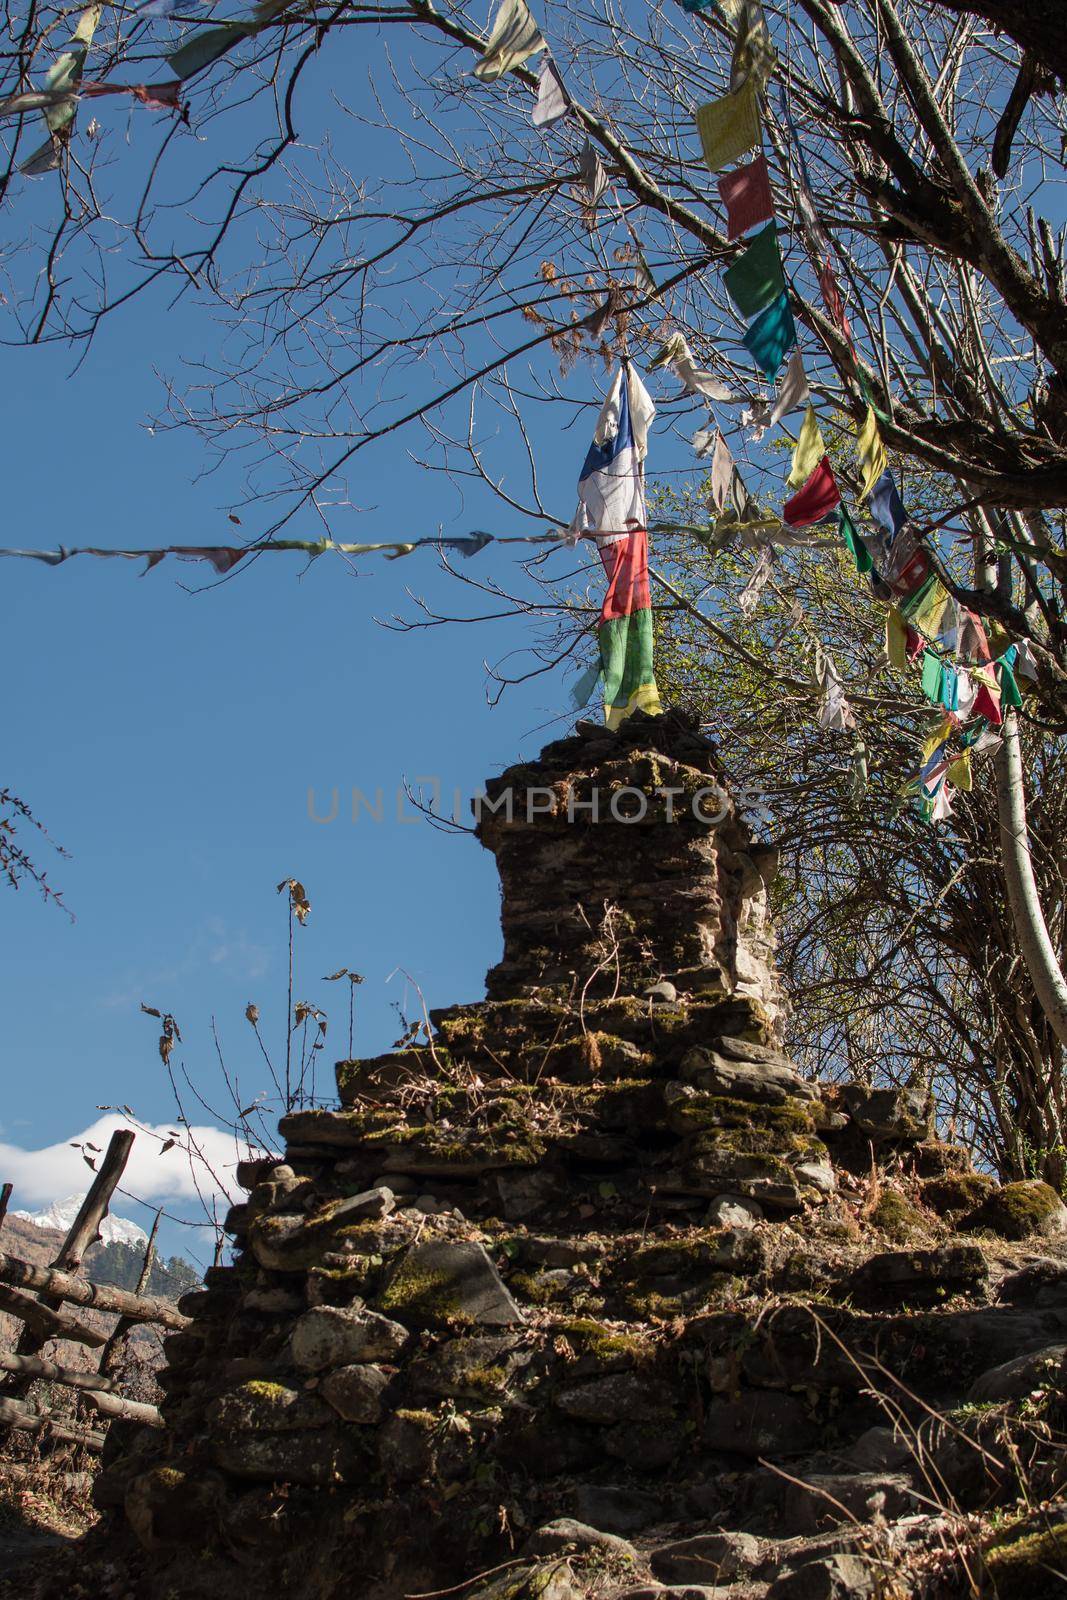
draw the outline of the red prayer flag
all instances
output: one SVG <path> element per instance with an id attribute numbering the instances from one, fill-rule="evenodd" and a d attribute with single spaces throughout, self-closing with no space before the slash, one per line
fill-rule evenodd
<path id="1" fill-rule="evenodd" d="M 637 527 L 625 537 L 602 547 L 601 553 L 610 583 L 602 604 L 601 621 L 629 615 L 638 610 L 650 608 L 650 596 L 646 529 Z"/>
<path id="2" fill-rule="evenodd" d="M 841 496 L 828 456 L 824 456 L 801 489 L 783 507 L 783 521 L 793 527 L 805 527 L 820 521 L 840 504 Z"/>
<path id="3" fill-rule="evenodd" d="M 77 92 L 84 98 L 93 98 L 108 95 L 129 93 L 148 108 L 177 109 L 180 104 L 179 97 L 182 85 L 178 79 L 153 85 L 137 84 L 118 84 L 101 81 L 83 81 Z"/>
<path id="4" fill-rule="evenodd" d="M 987 685 L 980 684 L 975 698 L 974 709 L 975 713 L 983 717 L 993 725 L 1002 725 L 1003 717 L 1000 704 Z"/>
<path id="5" fill-rule="evenodd" d="M 831 318 L 848 341 L 852 344 L 852 332 L 839 290 L 831 259 L 827 257 L 819 273 L 819 283 L 826 308 Z"/>
<path id="6" fill-rule="evenodd" d="M 731 239 L 737 238 L 754 227 L 772 220 L 775 213 L 766 159 L 762 154 L 748 164 L 718 178 L 717 185 L 728 214 L 727 236 Z"/>

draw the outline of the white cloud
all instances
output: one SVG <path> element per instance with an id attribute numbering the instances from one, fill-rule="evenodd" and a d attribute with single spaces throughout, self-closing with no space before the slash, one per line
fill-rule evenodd
<path id="1" fill-rule="evenodd" d="M 235 1200 L 242 1197 L 236 1186 L 234 1167 L 243 1154 L 232 1134 L 213 1126 L 194 1126 L 189 1132 L 207 1160 L 192 1162 L 180 1144 L 164 1152 L 161 1147 L 172 1131 L 183 1131 L 174 1124 L 161 1124 L 155 1128 L 134 1129 L 136 1135 L 120 1188 L 136 1198 L 187 1214 L 199 1206 L 198 1187 L 209 1205 L 215 1199 L 223 1212 L 227 1204 L 226 1190 Z M 0 1174 L 15 1185 L 11 1207 L 29 1208 L 87 1190 L 93 1176 L 75 1143 L 90 1142 L 104 1151 L 114 1130 L 131 1126 L 119 1115 L 106 1114 L 81 1132 L 72 1132 L 67 1140 L 35 1150 L 0 1141 Z M 112 1208 L 118 1216 L 131 1207 L 118 1194 Z"/>

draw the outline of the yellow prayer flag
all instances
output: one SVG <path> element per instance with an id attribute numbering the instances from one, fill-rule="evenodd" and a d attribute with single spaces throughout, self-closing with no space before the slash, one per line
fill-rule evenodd
<path id="1" fill-rule="evenodd" d="M 700 108 L 695 115 L 707 167 L 714 173 L 721 170 L 761 141 L 758 95 L 755 83 L 751 79 L 721 99 Z"/>
<path id="2" fill-rule="evenodd" d="M 886 619 L 886 652 L 891 666 L 903 668 L 907 666 L 906 644 L 907 627 L 904 618 L 896 607 L 890 607 Z"/>
<path id="3" fill-rule="evenodd" d="M 791 468 L 787 481 L 790 487 L 799 488 L 805 484 L 826 453 L 825 446 L 814 408 L 810 404 L 806 410 L 804 421 L 794 451 Z"/>
<path id="4" fill-rule="evenodd" d="M 876 414 L 873 407 L 869 407 L 857 440 L 859 460 L 863 470 L 863 482 L 859 498 L 862 502 L 869 497 L 888 465 L 887 451 L 878 428 Z"/>
<path id="5" fill-rule="evenodd" d="M 949 737 L 953 730 L 954 724 L 951 718 L 945 717 L 938 727 L 935 733 L 929 736 L 922 746 L 922 761 L 924 766 L 936 749 Z"/>
<path id="6" fill-rule="evenodd" d="M 946 776 L 960 791 L 969 792 L 973 790 L 973 778 L 971 761 L 972 751 L 968 748 L 948 767 Z"/>
<path id="7" fill-rule="evenodd" d="M 927 638 L 936 639 L 951 598 L 948 592 L 940 580 L 935 579 L 918 608 L 910 618 L 912 626 Z"/>

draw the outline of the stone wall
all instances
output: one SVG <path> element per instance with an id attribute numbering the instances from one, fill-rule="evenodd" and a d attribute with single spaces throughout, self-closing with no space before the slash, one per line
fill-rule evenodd
<path id="1" fill-rule="evenodd" d="M 383 1057 L 338 1065 L 338 1108 L 297 1110 L 282 1121 L 285 1157 L 245 1165 L 248 1199 L 227 1218 L 235 1256 L 181 1305 L 195 1321 L 167 1342 L 165 1432 L 114 1437 L 99 1495 L 111 1518 L 100 1547 L 126 1592 L 159 1600 L 333 1600 L 462 1592 L 470 1600 L 683 1600 L 697 1584 L 699 1600 L 883 1594 L 906 1552 L 944 1538 L 917 1460 L 930 1458 L 960 1508 L 1010 1494 L 1002 1452 L 961 1446 L 974 1393 L 1031 1394 L 1067 1336 L 1066 1209 L 1043 1184 L 998 1187 L 937 1138 L 922 1093 L 807 1083 L 782 1054 L 761 855 L 730 803 L 715 828 L 658 814 L 634 826 L 566 822 L 567 792 L 634 782 L 691 789 L 717 773 L 715 753 L 681 718 L 635 719 L 614 736 L 589 727 L 489 786 L 551 790 L 552 810 L 481 819 L 480 836 L 500 862 L 506 949 L 483 1002 L 436 1013 L 432 1038 Z M 933 1403 L 965 1419 L 935 1432 Z M 989 1373 L 1022 1355 L 1032 1364 L 1014 1377 Z"/>

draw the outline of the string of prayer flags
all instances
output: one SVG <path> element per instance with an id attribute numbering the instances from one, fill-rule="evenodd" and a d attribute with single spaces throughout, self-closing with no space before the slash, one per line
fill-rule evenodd
<path id="1" fill-rule="evenodd" d="M 352 556 L 381 553 L 391 560 L 407 555 L 420 548 L 434 547 L 455 550 L 466 558 L 474 556 L 491 543 L 526 544 L 558 543 L 559 533 L 500 537 L 481 532 L 463 536 L 432 536 L 404 541 L 397 540 L 371 543 L 336 542 L 327 538 L 316 540 L 285 539 L 256 542 L 245 546 L 199 546 L 177 545 L 149 548 L 64 547 L 52 550 L 0 548 L 0 558 L 33 559 L 52 568 L 78 556 L 125 560 L 146 560 L 145 572 L 150 571 L 169 556 L 187 560 L 206 561 L 220 575 L 226 574 L 242 560 L 267 553 L 299 552 L 313 559 L 329 552 Z"/>
<path id="2" fill-rule="evenodd" d="M 656 410 L 638 374 L 629 363 L 621 365 L 600 412 L 578 483 L 579 504 L 570 528 L 573 537 L 595 537 L 608 581 L 598 632 L 606 720 L 612 728 L 637 708 L 655 714 L 661 709 L 653 669 L 653 631 L 649 590 L 643 460 L 647 452 L 648 431 Z"/>
<path id="3" fill-rule="evenodd" d="M 826 454 L 825 446 L 814 408 L 809 405 L 794 450 L 790 472 L 787 480 L 789 487 L 798 488 L 807 482 Z"/>
<path id="4" fill-rule="evenodd" d="M 742 341 L 768 380 L 773 382 L 782 366 L 788 353 L 797 343 L 796 328 L 786 293 L 782 292 L 770 305 L 757 316 L 747 331 Z"/>
<path id="5" fill-rule="evenodd" d="M 808 403 L 810 399 L 810 391 L 801 349 L 798 344 L 789 359 L 778 387 L 776 402 L 769 418 L 771 425 L 777 425 L 784 416 Z"/>
<path id="6" fill-rule="evenodd" d="M 723 281 L 741 316 L 747 319 L 755 317 L 783 294 L 786 286 L 776 224 L 772 221 L 751 239 L 746 249 L 723 274 Z"/>
<path id="7" fill-rule="evenodd" d="M 783 507 L 783 521 L 791 527 L 805 527 L 821 521 L 840 505 L 841 495 L 828 457 L 824 456 L 803 486 Z"/>
<path id="8" fill-rule="evenodd" d="M 483 55 L 473 70 L 475 77 L 484 82 L 495 81 L 539 51 L 546 49 L 546 44 L 525 0 L 501 0 Z"/>
<path id="9" fill-rule="evenodd" d="M 935 651 L 928 649 L 924 652 L 921 682 L 922 691 L 931 704 L 938 706 L 942 704 L 943 667 L 941 659 Z"/>
<path id="10" fill-rule="evenodd" d="M 863 481 L 859 497 L 861 502 L 869 499 L 888 467 L 888 455 L 877 424 L 877 419 L 873 407 L 869 407 L 857 440 L 857 450 L 863 473 Z"/>
<path id="11" fill-rule="evenodd" d="M 530 117 L 534 126 L 548 129 L 564 117 L 571 106 L 571 99 L 553 59 L 546 51 L 539 73 L 537 99 Z"/>
<path id="12" fill-rule="evenodd" d="M 717 173 L 738 159 L 762 140 L 757 87 L 751 80 L 746 80 L 741 86 L 721 99 L 701 107 L 696 114 L 696 122 L 706 164 L 711 172 Z"/>

